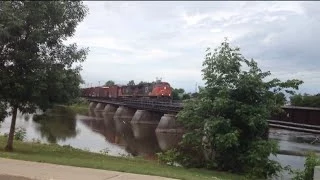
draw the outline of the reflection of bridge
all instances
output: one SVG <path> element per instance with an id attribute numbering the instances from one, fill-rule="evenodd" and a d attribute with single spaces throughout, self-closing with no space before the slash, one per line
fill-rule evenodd
<path id="1" fill-rule="evenodd" d="M 90 102 L 90 108 L 92 108 L 100 110 L 109 111 L 111 106 L 112 111 L 118 111 L 116 108 L 120 107 L 119 113 L 124 112 L 128 113 L 137 110 L 144 110 L 144 112 L 148 111 L 151 113 L 177 114 L 184 107 L 181 101 L 164 102 L 153 100 L 131 99 L 113 100 L 100 98 L 84 97 Z M 292 130 L 293 131 L 307 132 L 311 133 L 320 134 L 320 108 L 309 108 L 303 107 L 285 106 L 281 108 L 285 111 L 280 114 L 272 116 L 268 121 L 270 127 Z M 129 111 L 125 110 L 123 112 L 123 108 L 130 109 Z M 133 113 L 135 112 L 131 113 L 131 117 L 135 114 Z M 160 119 L 155 120 L 160 122 Z"/>
<path id="2" fill-rule="evenodd" d="M 94 109 L 90 109 L 88 115 L 92 118 L 84 118 L 80 120 L 83 124 L 90 128 L 92 131 L 100 134 L 104 136 L 106 141 L 119 147 L 124 150 L 128 153 L 134 156 L 138 155 L 148 159 L 156 159 L 156 153 L 162 150 L 166 150 L 168 147 L 172 147 L 172 145 L 177 144 L 181 137 L 181 134 L 161 134 L 161 132 L 157 134 L 154 129 L 158 126 L 158 122 L 136 122 L 137 118 L 133 118 L 130 124 L 126 122 L 127 119 L 125 115 L 121 117 L 115 116 L 115 112 L 107 112 Z M 136 115 L 141 115 L 140 110 Z"/>

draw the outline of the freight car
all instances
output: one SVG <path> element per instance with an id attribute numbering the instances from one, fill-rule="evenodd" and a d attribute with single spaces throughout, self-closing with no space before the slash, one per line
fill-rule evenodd
<path id="1" fill-rule="evenodd" d="M 87 97 L 99 97 L 107 99 L 114 99 L 135 98 L 141 98 L 148 99 L 155 98 L 159 100 L 172 100 L 172 89 L 169 83 L 165 82 L 158 82 L 156 83 L 143 83 L 136 85 L 126 85 L 122 86 L 118 85 L 114 85 L 105 87 L 98 87 L 86 88 L 82 89 L 82 96 Z"/>

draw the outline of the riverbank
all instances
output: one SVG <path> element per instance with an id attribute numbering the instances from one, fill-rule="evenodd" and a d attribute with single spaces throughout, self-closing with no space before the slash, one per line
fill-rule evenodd
<path id="1" fill-rule="evenodd" d="M 60 106 L 65 107 L 70 109 L 75 112 L 80 114 L 84 114 L 88 113 L 89 104 L 86 100 L 82 99 L 81 99 L 79 100 L 78 101 L 78 102 L 71 105 L 57 105 Z"/>
<path id="2" fill-rule="evenodd" d="M 204 179 L 228 179 L 232 180 L 245 179 L 241 176 L 228 173 L 204 170 L 200 169 L 187 169 L 180 167 L 174 167 L 157 163 L 156 161 L 146 160 L 140 158 L 136 158 L 114 157 L 106 155 L 84 151 L 67 146 L 61 146 L 53 144 L 27 143 L 28 142 L 15 141 L 14 144 L 15 151 L 11 153 L 4 152 L 2 147 L 4 147 L 7 139 L 0 135 L 0 157 L 7 158 L 16 159 L 39 162 L 43 162 L 63 165 L 67 165 L 79 167 L 83 167 L 116 171 L 140 174 L 151 175 L 166 177 L 189 180 Z"/>

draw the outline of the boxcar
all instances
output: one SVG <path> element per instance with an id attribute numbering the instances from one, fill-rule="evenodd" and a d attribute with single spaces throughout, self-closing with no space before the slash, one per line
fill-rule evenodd
<path id="1" fill-rule="evenodd" d="M 109 86 L 109 98 L 117 98 L 118 96 L 118 90 L 120 88 L 116 85 L 111 85 L 113 86 Z"/>

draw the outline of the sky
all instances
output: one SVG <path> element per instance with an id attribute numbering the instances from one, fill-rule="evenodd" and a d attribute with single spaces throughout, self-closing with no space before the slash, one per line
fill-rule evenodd
<path id="1" fill-rule="evenodd" d="M 140 2 L 84 1 L 90 12 L 78 26 L 75 34 L 68 42 L 77 43 L 79 47 L 88 47 L 89 51 L 86 61 L 82 64 L 83 68 L 81 74 L 87 85 L 103 85 L 107 80 L 113 80 L 119 84 L 125 84 L 130 80 L 135 80 L 136 83 L 142 81 L 153 81 L 158 77 L 169 83 L 175 88 L 183 88 L 188 92 L 194 92 L 197 85 L 204 85 L 201 70 L 205 55 L 205 51 L 208 47 L 215 48 L 227 37 L 232 46 L 240 47 L 241 53 L 248 59 L 253 58 L 261 69 L 272 73 L 272 78 L 278 78 L 284 80 L 296 78 L 305 81 L 298 92 L 305 93 L 320 93 L 320 57 L 318 45 L 320 41 L 320 2 L 291 2 L 287 1 L 275 2 L 265 2 L 210 1 L 203 2 L 191 1 L 180 2 L 158 1 Z"/>

